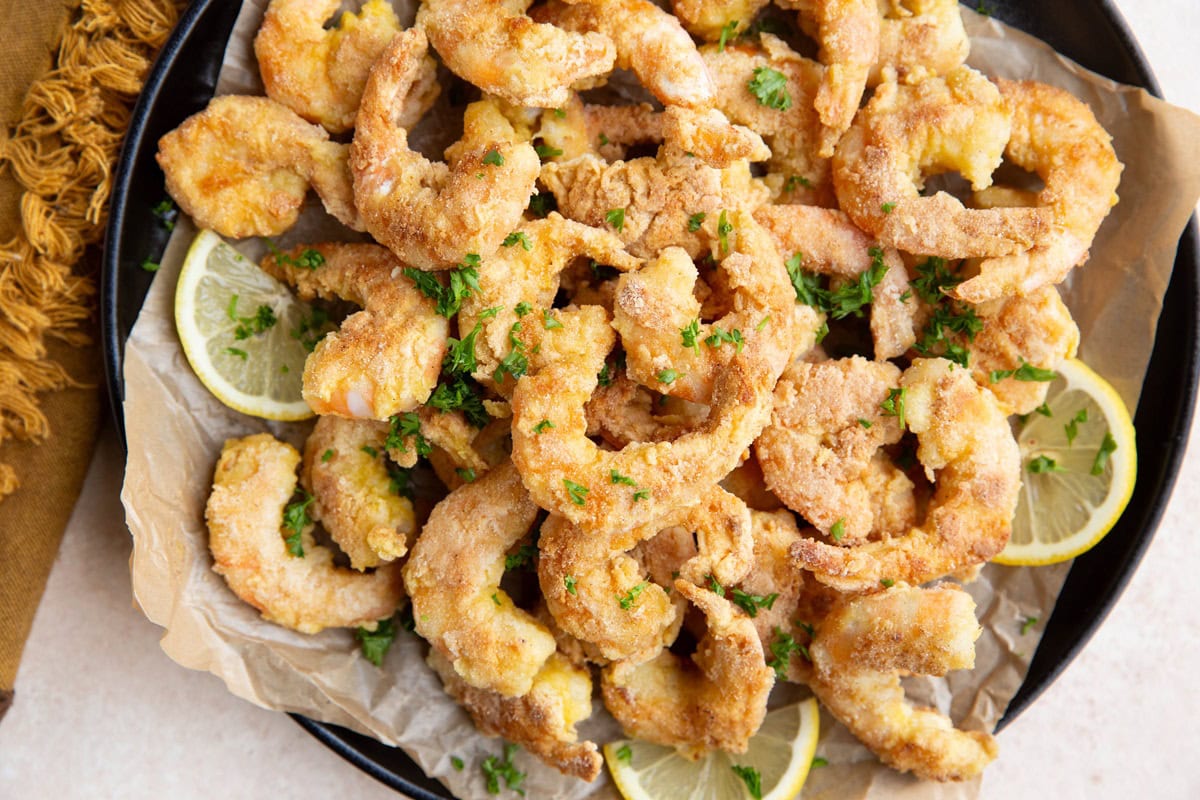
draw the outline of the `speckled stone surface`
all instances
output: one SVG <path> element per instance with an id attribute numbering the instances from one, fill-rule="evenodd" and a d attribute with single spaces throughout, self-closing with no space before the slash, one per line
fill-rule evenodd
<path id="1" fill-rule="evenodd" d="M 229 695 L 215 677 L 178 668 L 158 648 L 159 631 L 133 606 L 128 577 L 129 542 L 119 501 L 121 453 L 110 430 L 104 438 L 52 574 L 22 663 L 16 704 L 0 726 L 0 799 L 282 797 L 298 800 L 351 796 L 361 800 L 398 796 L 335 756 L 283 715 L 264 711 Z M 1183 798 L 1200 796 L 1200 629 L 1193 609 L 1200 596 L 1200 537 L 1195 534 L 1195 509 L 1200 506 L 1200 435 L 1192 434 L 1186 462 L 1156 539 L 1121 600 L 1093 640 L 1059 680 L 1000 737 L 1001 756 L 983 780 L 984 798 Z M 1200 111 L 1200 85 L 1195 76 L 1200 63 L 1200 4 L 1193 0 L 1117 0 L 1154 67 L 1169 101 Z"/>

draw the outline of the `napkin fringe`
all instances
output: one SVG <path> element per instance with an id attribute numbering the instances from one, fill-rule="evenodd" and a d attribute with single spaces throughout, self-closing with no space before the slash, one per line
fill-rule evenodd
<path id="1" fill-rule="evenodd" d="M 130 118 L 131 107 L 156 54 L 177 21 L 181 5 L 173 0 L 83 0 L 61 37 L 53 66 L 29 87 L 18 123 L 0 133 L 0 173 L 7 172 L 21 187 L 20 211 L 21 233 L 0 245 L 0 444 L 9 438 L 40 442 L 51 432 L 40 406 L 39 394 L 80 385 L 56 362 L 47 357 L 46 340 L 53 338 L 77 347 L 91 342 L 86 325 L 92 317 L 96 289 L 93 271 L 76 269 L 87 250 L 102 238 L 112 184 L 112 170 Z M 0 502 L 20 485 L 15 469 L 0 463 Z"/>

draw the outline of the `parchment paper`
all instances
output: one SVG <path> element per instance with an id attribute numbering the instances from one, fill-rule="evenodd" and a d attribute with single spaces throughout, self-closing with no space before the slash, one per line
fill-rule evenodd
<path id="1" fill-rule="evenodd" d="M 256 611 L 236 598 L 212 569 L 202 514 L 217 456 L 224 439 L 269 429 L 297 444 L 308 431 L 304 425 L 271 425 L 231 412 L 208 393 L 192 374 L 174 332 L 172 300 L 179 265 L 195 230 L 185 220 L 178 225 L 126 349 L 126 419 L 129 455 L 122 497 L 134 543 L 131 570 L 135 597 L 149 618 L 166 629 L 161 646 L 180 665 L 217 674 L 235 694 L 256 704 L 342 725 L 403 748 L 428 773 L 461 798 L 487 798 L 478 762 L 501 749 L 499 742 L 480 736 L 424 663 L 425 645 L 415 636 L 400 634 L 380 670 L 361 657 L 351 633 L 337 630 L 307 637 L 262 621 Z M 973 41 L 971 64 L 991 75 L 1035 79 L 1061 86 L 1087 101 L 1110 132 L 1125 168 L 1120 189 L 1121 201 L 1096 237 L 1089 265 L 1076 271 L 1062 289 L 1082 333 L 1081 356 L 1116 386 L 1130 407 L 1136 407 L 1179 237 L 1200 195 L 1200 117 L 1085 71 L 1024 34 L 963 9 Z M 940 679 L 907 680 L 910 696 L 948 711 L 965 728 L 992 730 L 1023 679 L 1070 565 L 1040 568 L 1007 568 L 989 564 L 970 587 L 984 630 L 977 646 L 977 668 Z M 803 798 L 970 798 L 978 796 L 979 781 L 957 785 L 924 784 L 883 767 L 841 726 L 823 714 L 820 752 L 831 765 L 812 771 Z M 267 0 L 246 0 L 227 51 L 218 92 L 262 93 L 250 44 Z M 523 752 L 516 757 L 529 797 L 617 797 L 605 777 L 590 785 L 560 776 Z M 349 235 L 313 206 L 284 243 Z M 603 741 L 617 732 L 598 701 L 595 715 L 580 732 Z M 462 757 L 469 766 L 460 773 L 450 768 L 449 755 Z M 1041 620 L 1026 634 L 1019 630 L 1027 616 Z M 400 14 L 412 21 L 410 4 Z"/>

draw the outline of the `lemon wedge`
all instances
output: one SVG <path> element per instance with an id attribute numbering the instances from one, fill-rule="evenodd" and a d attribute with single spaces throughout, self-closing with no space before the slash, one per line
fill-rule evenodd
<path id="1" fill-rule="evenodd" d="M 1045 565 L 1068 560 L 1094 547 L 1115 524 L 1131 497 L 1136 478 L 1137 461 L 1135 431 L 1128 411 L 1113 387 L 1079 360 L 1069 360 L 1060 365 L 1044 406 L 1024 419 L 1017 436 L 1022 458 L 1022 487 L 1010 542 L 994 560 L 1007 565 Z"/>
<path id="2" fill-rule="evenodd" d="M 271 277 L 212 231 L 204 230 L 197 235 L 186 254 L 176 290 L 174 311 L 177 329 L 185 355 L 200 381 L 224 404 L 244 414 L 275 420 L 300 420 L 314 415 L 301 394 L 304 364 L 315 335 L 313 309 L 296 298 L 284 284 Z"/>
<path id="3" fill-rule="evenodd" d="M 686 798 L 690 800 L 739 800 L 758 796 L 765 800 L 789 800 L 799 793 L 807 777 L 817 745 L 819 729 L 818 705 L 814 697 L 804 701 L 769 712 L 745 753 L 735 755 L 716 751 L 694 762 L 679 756 L 674 749 L 636 740 L 618 740 L 604 746 L 604 756 L 616 786 L 625 800 L 661 800 L 665 798 Z M 761 794 L 754 795 L 748 787 L 756 779 Z"/>

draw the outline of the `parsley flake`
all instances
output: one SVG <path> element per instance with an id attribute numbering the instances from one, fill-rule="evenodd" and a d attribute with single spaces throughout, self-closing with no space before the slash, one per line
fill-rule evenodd
<path id="1" fill-rule="evenodd" d="M 1064 430 L 1069 446 L 1073 446 L 1073 442 L 1078 434 L 1078 425 L 1088 421 L 1088 414 L 1087 409 L 1081 409 L 1069 422 L 1064 425 Z"/>
<path id="2" fill-rule="evenodd" d="M 544 160 L 548 158 L 558 157 L 564 155 L 562 150 L 543 143 L 535 146 L 535 150 L 540 159 Z"/>
<path id="3" fill-rule="evenodd" d="M 432 447 L 420 432 L 420 419 L 416 412 L 406 412 L 390 418 L 390 428 L 384 445 L 387 450 L 398 450 L 402 452 L 407 452 L 406 440 L 412 438 L 417 456 L 426 457 L 432 452 Z"/>
<path id="4" fill-rule="evenodd" d="M 810 769 L 813 769 L 826 766 L 830 763 L 826 758 L 819 756 L 815 756 L 812 760 L 810 765 Z"/>
<path id="5" fill-rule="evenodd" d="M 608 210 L 605 214 L 605 221 L 613 227 L 617 232 L 622 232 L 625 221 L 626 210 L 622 208 Z"/>
<path id="6" fill-rule="evenodd" d="M 894 579 L 884 578 L 880 580 L 880 584 L 885 588 L 889 588 L 893 587 L 895 583 Z"/>
<path id="7" fill-rule="evenodd" d="M 308 512 L 308 508 L 314 501 L 314 496 L 300 488 L 302 499 L 288 504 L 285 508 L 283 520 L 284 528 L 291 532 L 285 539 L 289 554 L 295 557 L 305 557 L 302 542 L 302 534 L 307 527 L 314 523 Z"/>
<path id="8" fill-rule="evenodd" d="M 491 794 L 498 794 L 500 790 L 500 780 L 504 781 L 506 787 L 524 797 L 525 793 L 521 786 L 526 774 L 516 769 L 512 762 L 512 757 L 519 748 L 514 744 L 505 743 L 503 757 L 490 756 L 482 761 L 481 768 L 485 778 L 486 789 Z"/>
<path id="9" fill-rule="evenodd" d="M 890 214 L 894 209 L 896 207 L 896 203 L 892 202 L 886 202 L 881 205 L 881 209 L 882 213 L 886 214 Z"/>
<path id="10" fill-rule="evenodd" d="M 752 618 L 756 617 L 759 609 L 764 608 L 771 610 L 775 601 L 779 596 L 778 592 L 763 596 L 748 593 L 735 587 L 731 592 L 733 602 L 739 606 Z"/>
<path id="11" fill-rule="evenodd" d="M 1028 461 L 1027 470 L 1033 474 L 1058 473 L 1067 472 L 1064 468 L 1057 464 L 1056 460 L 1045 455 L 1040 455 Z"/>
<path id="12" fill-rule="evenodd" d="M 547 430 L 555 427 L 554 423 L 547 419 L 543 419 L 532 428 L 533 433 L 539 435 L 543 433 Z"/>
<path id="13" fill-rule="evenodd" d="M 330 448 L 324 451 L 321 457 L 322 463 L 326 463 L 330 461 L 334 456 L 334 450 Z"/>
<path id="14" fill-rule="evenodd" d="M 482 159 L 482 163 L 497 166 L 503 166 L 505 159 L 495 148 L 489 149 Z"/>
<path id="15" fill-rule="evenodd" d="M 526 233 L 522 231 L 514 231 L 506 236 L 502 243 L 502 247 L 510 247 L 519 243 L 526 251 L 531 251 L 532 245 Z"/>
<path id="16" fill-rule="evenodd" d="M 729 249 L 728 235 L 733 232 L 733 225 L 728 222 L 726 210 L 722 210 L 719 216 L 717 228 L 720 252 L 725 254 Z"/>
<path id="17" fill-rule="evenodd" d="M 632 486 L 636 486 L 636 482 L 630 477 L 622 475 L 617 470 L 610 470 L 610 475 L 611 483 Z"/>
<path id="18" fill-rule="evenodd" d="M 378 622 L 374 631 L 369 630 L 363 627 L 358 627 L 355 632 L 355 638 L 359 641 L 362 654 L 373 664 L 377 667 L 381 667 L 385 656 L 391 647 L 396 636 L 396 626 L 394 620 L 390 618 Z"/>
<path id="19" fill-rule="evenodd" d="M 586 497 L 589 492 L 588 488 L 572 481 L 568 479 L 563 479 L 563 483 L 567 491 L 570 502 L 578 506 L 583 506 L 586 502 Z"/>
<path id="20" fill-rule="evenodd" d="M 761 776 L 758 770 L 752 767 L 739 765 L 731 765 L 732 771 L 743 781 L 750 796 L 756 800 L 761 800 L 762 796 Z"/>
<path id="21" fill-rule="evenodd" d="M 723 25 L 720 32 L 720 36 L 718 44 L 718 52 L 724 52 L 727 43 L 734 35 L 740 23 L 739 20 L 731 20 Z"/>
<path id="22" fill-rule="evenodd" d="M 564 585 L 568 593 L 574 596 L 577 595 L 576 580 L 572 575 L 564 575 Z"/>
<path id="23" fill-rule="evenodd" d="M 151 208 L 151 213 L 158 219 L 160 224 L 165 230 L 170 231 L 174 229 L 176 219 L 179 213 L 178 209 L 170 198 L 165 198 Z"/>
<path id="24" fill-rule="evenodd" d="M 901 429 L 905 429 L 905 400 L 907 391 L 906 388 L 894 388 L 889 390 L 888 397 L 879 405 L 884 415 L 897 417 Z"/>
<path id="25" fill-rule="evenodd" d="M 845 522 L 845 518 L 839 518 L 832 526 L 830 530 L 830 537 L 836 542 L 840 542 L 844 536 Z"/>
<path id="26" fill-rule="evenodd" d="M 777 625 L 774 629 L 775 638 L 769 647 L 773 657 L 767 661 L 766 665 L 774 669 L 778 680 L 786 680 L 788 665 L 792 654 L 800 652 L 808 659 L 807 650 L 803 646 L 798 644 L 792 635 L 784 632 Z"/>
<path id="27" fill-rule="evenodd" d="M 690 216 L 687 223 L 687 230 L 693 233 L 698 231 L 706 218 L 706 213 L 702 212 L 699 212 Z"/>
<path id="28" fill-rule="evenodd" d="M 619 605 L 622 610 L 629 610 L 633 605 L 638 597 L 649 586 L 645 580 L 635 585 L 623 596 L 618 596 L 618 601 Z"/>
<path id="29" fill-rule="evenodd" d="M 753 76 L 747 84 L 747 88 L 756 98 L 761 105 L 780 111 L 786 111 L 792 107 L 792 99 L 787 90 L 787 78 L 781 73 L 768 67 L 756 67 L 753 72 Z"/>
<path id="30" fill-rule="evenodd" d="M 456 771 L 461 772 L 465 766 L 463 759 L 457 756 L 451 756 L 450 761 L 452 768 Z"/>
<path id="31" fill-rule="evenodd" d="M 534 545 L 523 544 L 513 553 L 506 555 L 505 562 L 505 570 L 507 571 L 521 568 L 531 564 L 537 555 L 537 549 Z"/>
<path id="32" fill-rule="evenodd" d="M 684 374 L 680 373 L 673 369 L 668 368 L 660 371 L 656 376 L 659 382 L 669 385 Z"/>
<path id="33" fill-rule="evenodd" d="M 1118 446 L 1110 432 L 1106 432 L 1104 438 L 1091 467 L 1090 473 L 1094 476 L 1098 476 L 1103 474 L 1108 463 L 1111 454 L 1117 450 Z"/>
<path id="34" fill-rule="evenodd" d="M 1021 635 L 1027 635 L 1030 630 L 1039 622 L 1038 617 L 1030 616 L 1025 619 L 1022 624 L 1020 629 Z"/>
<path id="35" fill-rule="evenodd" d="M 688 326 L 680 330 L 682 341 L 683 348 L 692 348 L 699 352 L 700 323 L 698 319 L 693 319 Z"/>
<path id="36" fill-rule="evenodd" d="M 157 272 L 160 267 L 160 263 L 148 259 L 142 261 L 140 266 L 142 270 L 152 273 Z"/>
<path id="37" fill-rule="evenodd" d="M 558 329 L 563 328 L 563 324 L 559 320 L 554 317 L 549 309 L 543 310 L 543 327 L 547 330 Z"/>
<path id="38" fill-rule="evenodd" d="M 617 751 L 616 756 L 618 760 L 626 763 L 630 763 L 632 758 L 632 750 L 628 744 L 623 744 Z"/>

